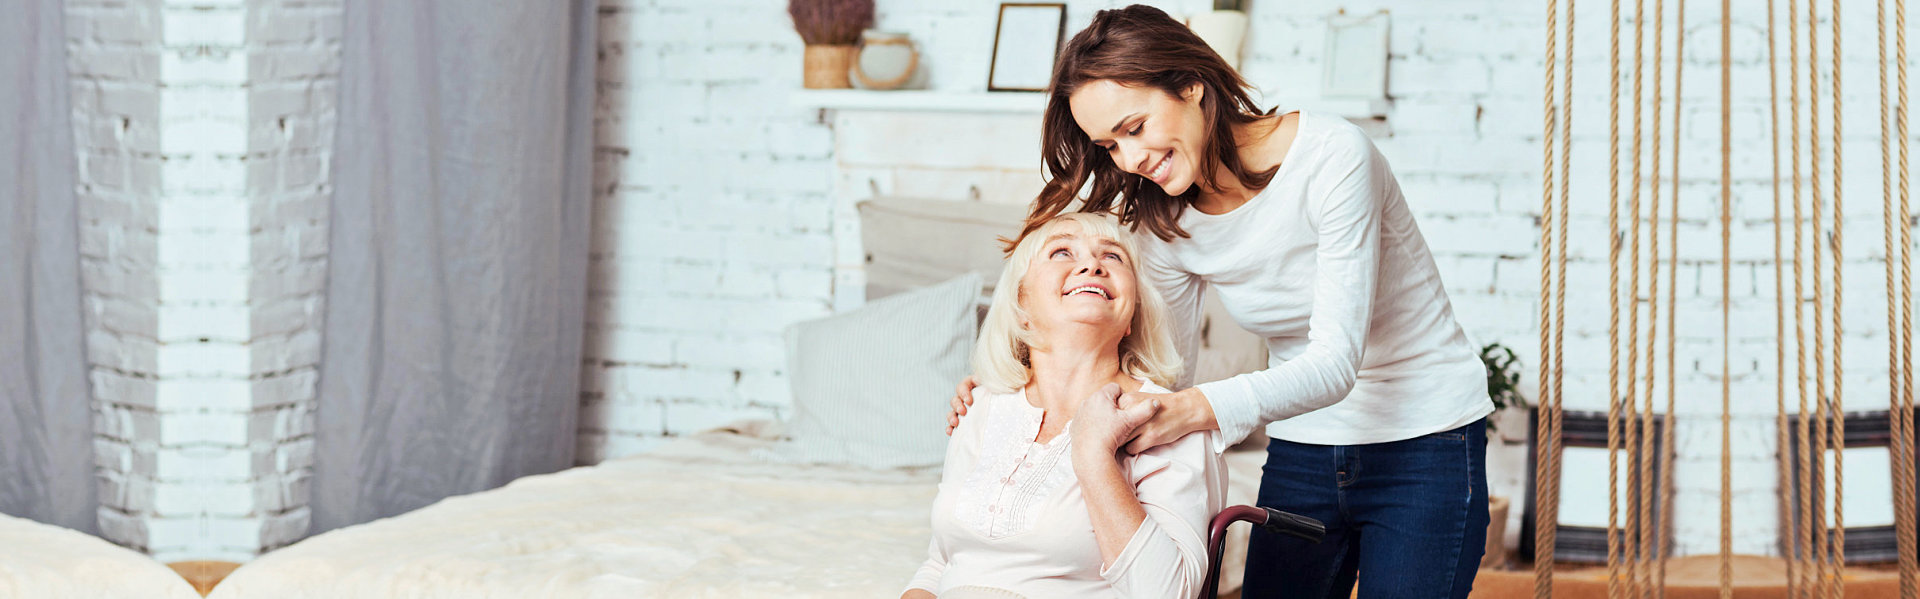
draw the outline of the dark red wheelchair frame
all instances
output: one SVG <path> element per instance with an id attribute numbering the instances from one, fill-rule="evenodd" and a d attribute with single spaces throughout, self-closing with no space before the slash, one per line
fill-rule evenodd
<path id="1" fill-rule="evenodd" d="M 1244 521 L 1250 522 L 1272 533 L 1289 535 L 1314 543 L 1320 542 L 1326 533 L 1324 524 L 1314 519 L 1263 507 L 1241 505 L 1227 508 L 1215 516 L 1211 521 L 1209 543 L 1209 574 L 1200 597 L 1206 599 L 1217 597 L 1221 563 L 1227 529 L 1235 522 Z"/>

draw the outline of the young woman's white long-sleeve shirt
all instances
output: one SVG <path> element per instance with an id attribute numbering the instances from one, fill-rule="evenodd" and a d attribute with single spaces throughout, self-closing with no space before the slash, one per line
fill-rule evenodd
<path id="1" fill-rule="evenodd" d="M 1071 463 L 1071 437 L 1066 431 L 1046 443 L 1034 443 L 1044 412 L 1027 401 L 1023 392 L 1000 395 L 976 388 L 974 405 L 950 438 L 942 479 L 933 507 L 929 556 L 907 585 L 943 595 L 959 587 L 982 587 L 1013 592 L 1031 598 L 1194 597 L 1208 574 L 1206 543 L 1210 518 L 1225 507 L 1226 471 L 1219 455 L 1211 449 L 1216 432 L 1195 433 L 1143 453 L 1125 457 L 1121 468 L 1147 516 L 1111 565 L 1105 568 L 1081 489 Z M 1146 382 L 1141 391 L 1165 393 L 1165 389 Z"/>
<path id="2" fill-rule="evenodd" d="M 1202 291 L 1211 288 L 1241 327 L 1266 339 L 1269 368 L 1199 385 L 1220 423 L 1219 450 L 1265 424 L 1269 436 L 1299 443 L 1343 445 L 1389 442 L 1456 428 L 1492 413 L 1483 364 L 1455 319 L 1433 259 L 1385 159 L 1358 127 L 1338 116 L 1301 111 L 1297 135 L 1270 184 L 1241 207 L 1215 216 L 1187 207 L 1177 222 L 1191 237 L 1163 241 L 1142 229 L 1143 269 L 1172 308 L 1177 346 L 1190 365 L 1197 354 Z"/>

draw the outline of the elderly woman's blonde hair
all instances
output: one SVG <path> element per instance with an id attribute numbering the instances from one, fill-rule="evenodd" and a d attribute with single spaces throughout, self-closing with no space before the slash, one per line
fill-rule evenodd
<path id="1" fill-rule="evenodd" d="M 1182 359 L 1175 350 L 1169 324 L 1169 309 L 1158 291 L 1140 271 L 1138 247 L 1133 237 L 1110 216 L 1083 212 L 1066 212 L 1050 219 L 1024 236 L 1014 247 L 1004 265 L 972 356 L 972 370 L 979 385 L 993 392 L 1010 393 L 1025 386 L 1033 374 L 1028 361 L 1029 352 L 1035 341 L 1033 331 L 1020 325 L 1029 316 L 1020 303 L 1022 282 L 1032 260 L 1050 236 L 1069 223 L 1077 223 L 1085 235 L 1113 240 L 1125 250 L 1127 267 L 1134 269 L 1138 297 L 1130 326 L 1131 331 L 1119 344 L 1119 360 L 1123 371 L 1171 389 L 1182 369 Z"/>

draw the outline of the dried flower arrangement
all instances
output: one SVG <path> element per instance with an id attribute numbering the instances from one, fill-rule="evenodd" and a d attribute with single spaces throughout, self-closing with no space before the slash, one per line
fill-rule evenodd
<path id="1" fill-rule="evenodd" d="M 852 87 L 849 73 L 863 30 L 871 26 L 874 16 L 874 0 L 789 0 L 789 13 L 797 31 L 805 42 L 803 74 L 803 86 L 810 89 L 842 89 Z"/>
<path id="2" fill-rule="evenodd" d="M 853 45 L 859 41 L 862 31 L 872 25 L 875 9 L 873 0 L 790 0 L 788 11 L 798 32 L 807 45 Z"/>

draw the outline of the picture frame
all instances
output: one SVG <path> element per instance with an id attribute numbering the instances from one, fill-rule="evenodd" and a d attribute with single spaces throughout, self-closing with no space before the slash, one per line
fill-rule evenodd
<path id="1" fill-rule="evenodd" d="M 1052 69 L 1063 41 L 1066 22 L 1066 3 L 1002 2 L 998 10 L 988 81 L 988 91 L 1044 92 L 1052 75 Z"/>
<path id="2" fill-rule="evenodd" d="M 1349 15 L 1344 12 L 1328 16 L 1322 75 L 1322 97 L 1333 99 L 1355 99 L 1368 100 L 1386 98 L 1386 92 L 1390 21 L 1390 14 L 1383 10 L 1369 14 Z"/>

